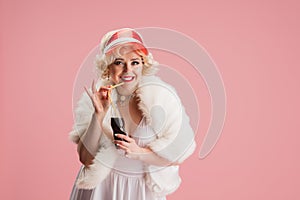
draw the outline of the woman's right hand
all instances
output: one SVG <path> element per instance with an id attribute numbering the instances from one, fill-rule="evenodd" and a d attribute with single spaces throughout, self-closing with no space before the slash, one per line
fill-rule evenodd
<path id="1" fill-rule="evenodd" d="M 106 113 L 109 107 L 110 101 L 109 97 L 111 90 L 109 85 L 107 86 L 101 86 L 99 90 L 97 90 L 95 84 L 94 80 L 93 79 L 92 86 L 92 92 L 91 92 L 85 87 L 84 87 L 94 106 L 96 114 L 105 113 Z"/>

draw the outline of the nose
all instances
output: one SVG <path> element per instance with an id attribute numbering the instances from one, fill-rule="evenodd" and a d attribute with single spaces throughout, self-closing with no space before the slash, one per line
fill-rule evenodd
<path id="1" fill-rule="evenodd" d="M 124 72 L 129 72 L 133 70 L 132 65 L 131 67 L 130 63 L 126 63 L 124 68 Z"/>

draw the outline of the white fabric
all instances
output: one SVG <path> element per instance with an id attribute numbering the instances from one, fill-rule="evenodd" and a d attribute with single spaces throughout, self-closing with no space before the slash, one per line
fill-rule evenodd
<path id="1" fill-rule="evenodd" d="M 94 189 L 90 190 L 79 189 L 74 186 L 71 196 L 70 200 L 135 200 L 165 200 L 165 197 L 158 197 L 147 187 L 146 182 L 144 177 L 146 168 L 144 163 L 138 160 L 133 160 L 128 158 L 124 156 L 122 150 L 119 150 L 116 161 L 114 164 L 114 169 L 110 171 L 109 175 L 101 182 Z M 144 147 L 150 142 L 156 138 L 154 133 L 152 129 L 143 122 L 143 118 L 141 122 L 132 136 L 136 141 L 137 144 Z"/>
<path id="2" fill-rule="evenodd" d="M 108 52 L 110 49 L 116 45 L 124 43 L 133 42 L 137 43 L 142 44 L 139 40 L 133 38 L 125 37 L 120 37 L 122 38 L 117 38 L 117 39 L 113 41 L 104 48 L 103 52 L 104 54 Z"/>
<path id="3" fill-rule="evenodd" d="M 165 83 L 155 76 L 143 77 L 136 92 L 136 94 L 140 101 L 138 105 L 145 119 L 145 123 L 150 126 L 155 133 L 156 139 L 147 144 L 156 154 L 172 162 L 181 163 L 192 154 L 195 148 L 194 133 L 189 123 L 189 119 L 174 89 L 169 85 Z M 110 126 L 109 115 L 107 114 L 104 120 L 103 127 L 103 133 L 100 142 L 100 148 L 93 161 L 93 164 L 88 167 L 83 169 L 77 181 L 77 187 L 80 188 L 90 189 L 94 188 L 109 175 L 111 170 L 109 166 L 113 166 L 117 158 L 117 153 L 112 142 L 112 133 Z M 148 187 L 159 196 L 164 196 L 173 192 L 177 189 L 181 181 L 178 171 L 178 166 L 171 166 L 163 168 L 163 170 L 156 170 L 158 167 L 149 165 L 146 171 L 145 179 Z M 83 95 L 79 103 L 75 113 L 76 119 L 74 126 L 74 130 L 70 133 L 71 140 L 77 143 L 87 127 L 94 111 L 91 101 L 87 95 Z M 99 82 L 98 87 L 106 84 Z"/>

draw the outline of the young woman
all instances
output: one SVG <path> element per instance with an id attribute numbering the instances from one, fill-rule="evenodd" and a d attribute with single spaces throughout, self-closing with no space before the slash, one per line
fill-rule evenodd
<path id="1" fill-rule="evenodd" d="M 70 134 L 70 139 L 76 143 L 80 160 L 83 165 L 79 173 L 71 195 L 71 200 L 79 199 L 116 200 L 154 200 L 163 199 L 179 187 L 181 180 L 178 174 L 179 165 L 195 150 L 194 134 L 189 124 L 189 120 L 186 114 L 178 96 L 173 88 L 155 76 L 157 62 L 153 59 L 152 55 L 143 43 L 141 35 L 133 29 L 125 28 L 112 31 L 104 35 L 100 45 L 101 55 L 97 56 L 96 61 L 100 74 L 101 79 L 95 85 L 94 81 L 91 88 L 86 90 L 79 101 L 75 114 L 76 118 L 73 130 Z"/>

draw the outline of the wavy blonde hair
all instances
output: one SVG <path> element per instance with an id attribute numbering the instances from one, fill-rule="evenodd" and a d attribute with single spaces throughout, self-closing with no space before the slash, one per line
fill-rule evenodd
<path id="1" fill-rule="evenodd" d="M 159 64 L 154 59 L 152 55 L 149 51 L 148 55 L 145 55 L 145 53 L 135 45 L 131 43 L 126 43 L 126 44 L 116 47 L 111 53 L 107 54 L 101 53 L 103 54 L 98 54 L 97 53 L 95 63 L 99 78 L 100 77 L 103 79 L 107 79 L 109 76 L 109 72 L 108 68 L 115 60 L 117 58 L 123 55 L 124 50 L 128 50 L 126 52 L 130 51 L 130 52 L 134 51 L 137 55 L 141 56 L 143 63 L 143 67 L 142 74 L 145 76 L 149 75 L 153 75 L 159 70 L 155 67 Z M 105 34 L 101 40 L 100 45 L 100 51 L 103 52 L 103 51 L 106 46 L 107 41 L 110 39 L 113 34 L 119 31 L 125 29 L 117 29 L 119 30 L 114 30 L 109 32 Z"/>

